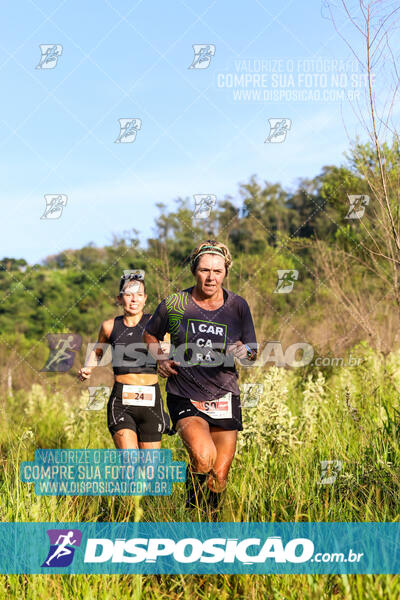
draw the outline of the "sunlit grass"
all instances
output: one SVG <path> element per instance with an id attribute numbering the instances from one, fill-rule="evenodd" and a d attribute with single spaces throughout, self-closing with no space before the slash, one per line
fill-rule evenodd
<path id="1" fill-rule="evenodd" d="M 359 367 L 334 369 L 329 375 L 274 369 L 242 373 L 250 380 L 264 384 L 264 395 L 257 407 L 244 410 L 245 431 L 241 435 L 220 520 L 233 522 L 262 521 L 397 521 L 400 517 L 400 435 L 399 392 L 400 354 L 392 354 L 385 359 L 376 355 L 368 348 L 361 346 L 354 351 L 365 360 Z M 57 497 L 35 496 L 32 484 L 21 483 L 19 473 L 20 461 L 33 460 L 35 448 L 104 448 L 113 447 L 106 426 L 105 411 L 85 411 L 86 399 L 49 396 L 37 385 L 28 393 L 20 392 L 5 401 L 6 411 L 1 417 L 0 443 L 1 477 L 1 521 L 53 521 L 57 522 L 120 521 L 178 522 L 204 519 L 204 515 L 184 509 L 184 484 L 175 484 L 171 497 Z M 234 598 L 308 599 L 331 598 L 383 599 L 400 597 L 400 583 L 397 577 L 388 575 L 374 576 L 254 576 L 104 575 L 31 575 L 27 576 L 1 576 L 0 597 L 44 598 L 191 598 L 217 599 Z M 321 485 L 321 460 L 338 460 L 342 466 L 333 485 Z M 186 460 L 186 453 L 178 437 L 164 437 L 163 446 L 172 449 L 174 460 Z"/>

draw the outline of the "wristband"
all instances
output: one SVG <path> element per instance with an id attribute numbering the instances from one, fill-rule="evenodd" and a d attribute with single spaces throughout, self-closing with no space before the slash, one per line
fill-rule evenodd
<path id="1" fill-rule="evenodd" d="M 247 353 L 247 359 L 250 360 L 255 360 L 256 356 L 256 352 L 255 350 L 250 348 L 249 345 L 245 344 L 243 345 L 245 346 Z"/>

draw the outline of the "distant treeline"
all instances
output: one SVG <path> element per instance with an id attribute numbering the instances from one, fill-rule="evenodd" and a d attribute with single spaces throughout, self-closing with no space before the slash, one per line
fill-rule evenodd
<path id="1" fill-rule="evenodd" d="M 42 264 L 28 265 L 24 259 L 4 258 L 0 261 L 0 329 L 6 363 L 10 360 L 11 349 L 17 348 L 20 357 L 28 347 L 31 364 L 36 362 L 32 343 L 42 347 L 47 333 L 76 332 L 86 339 L 94 339 L 101 321 L 121 312 L 114 303 L 123 269 L 145 269 L 148 295 L 147 310 L 152 311 L 160 300 L 173 291 L 189 286 L 193 280 L 188 264 L 190 252 L 203 239 L 218 239 L 228 245 L 233 257 L 233 267 L 225 286 L 246 298 L 251 307 L 260 340 L 280 340 L 283 344 L 295 341 L 306 341 L 314 344 L 320 351 L 339 353 L 365 337 L 372 343 L 375 334 L 391 346 L 393 341 L 388 332 L 394 327 L 397 314 L 392 299 L 380 303 L 379 310 L 371 309 L 385 293 L 385 280 L 367 266 L 369 258 L 362 243 L 370 235 L 363 225 L 371 219 L 370 205 L 366 206 L 363 219 L 349 219 L 349 195 L 369 195 L 373 203 L 373 192 L 365 175 L 365 165 L 375 170 L 374 153 L 370 145 L 357 144 L 352 149 L 342 166 L 325 166 L 314 179 L 299 179 L 295 189 L 286 190 L 278 183 L 260 182 L 256 176 L 241 184 L 236 198 L 227 196 L 217 202 L 208 219 L 194 220 L 192 199 L 176 199 L 176 209 L 171 211 L 161 203 L 157 205 L 160 213 L 154 224 L 154 237 L 148 239 L 145 247 L 141 247 L 135 230 L 125 231 L 104 248 L 91 243 L 78 250 L 67 250 L 43 259 Z M 279 269 L 297 269 L 298 277 L 290 294 L 275 293 Z M 399 147 L 395 141 L 388 150 L 398 157 Z M 364 324 L 359 312 L 368 316 L 369 322 Z M 398 169 L 394 162 L 386 168 Z M 343 262 L 347 255 L 351 262 Z M 388 269 L 383 261 L 382 270 Z"/>

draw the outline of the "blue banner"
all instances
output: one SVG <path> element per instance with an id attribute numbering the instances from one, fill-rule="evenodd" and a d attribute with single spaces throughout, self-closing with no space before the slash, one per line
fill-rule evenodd
<path id="1" fill-rule="evenodd" d="M 102 574 L 175 574 L 226 574 L 400 574 L 400 523 L 266 523 L 0 523 L 1 546 L 0 557 L 0 573 L 5 574 L 63 574 L 97 573 Z"/>

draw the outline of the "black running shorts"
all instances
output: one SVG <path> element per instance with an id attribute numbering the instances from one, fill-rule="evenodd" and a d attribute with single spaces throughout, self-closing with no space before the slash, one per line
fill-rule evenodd
<path id="1" fill-rule="evenodd" d="M 232 395 L 231 400 L 231 417 L 227 418 L 212 418 L 206 413 L 215 409 L 215 403 L 213 406 L 213 401 L 205 402 L 202 406 L 202 410 L 198 410 L 194 405 L 189 398 L 182 397 L 171 393 L 167 393 L 167 403 L 169 414 L 170 414 L 174 429 L 176 429 L 177 421 L 183 418 L 193 416 L 201 417 L 211 425 L 226 430 L 236 430 L 243 431 L 242 420 L 242 415 L 240 403 L 240 395 L 236 396 Z"/>
<path id="2" fill-rule="evenodd" d="M 140 442 L 151 442 L 161 441 L 162 433 L 169 433 L 170 418 L 163 408 L 163 404 L 160 389 L 158 383 L 151 386 L 155 388 L 155 406 L 136 406 L 124 405 L 122 402 L 122 394 L 123 384 L 115 381 L 107 407 L 108 428 L 112 436 L 118 431 L 122 429 L 130 429 L 136 433 Z"/>

